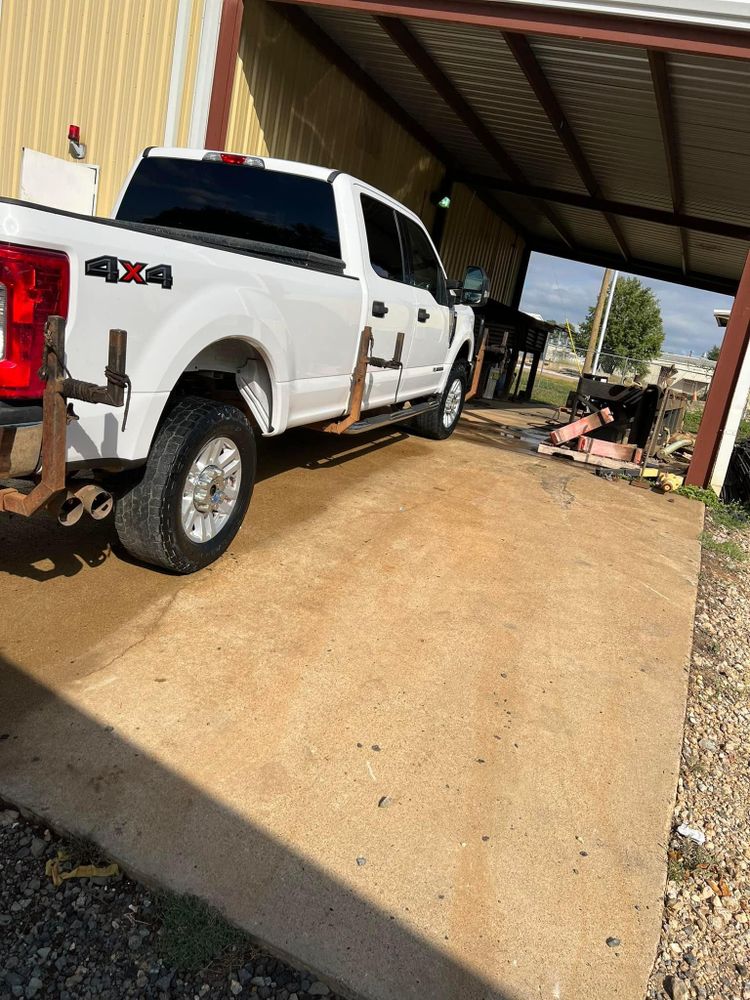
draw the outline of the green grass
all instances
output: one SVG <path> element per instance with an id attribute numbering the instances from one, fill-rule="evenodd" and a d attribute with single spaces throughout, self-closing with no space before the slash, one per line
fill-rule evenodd
<path id="1" fill-rule="evenodd" d="M 683 428 L 686 432 L 693 434 L 697 433 L 700 426 L 703 413 L 703 405 L 687 410 L 684 421 Z M 750 420 L 744 419 L 740 422 L 737 437 L 737 442 L 750 438 Z"/>
<path id="2" fill-rule="evenodd" d="M 226 958 L 230 952 L 235 955 L 248 949 L 247 939 L 239 930 L 233 927 L 215 910 L 197 898 L 190 896 L 164 895 L 159 898 L 157 911 L 162 923 L 161 933 L 159 939 L 161 956 L 165 963 L 184 971 L 198 971 Z"/>
<path id="3" fill-rule="evenodd" d="M 677 850 L 669 850 L 668 859 L 667 876 L 669 880 L 681 883 L 690 875 L 699 870 L 706 875 L 718 875 L 718 865 L 715 857 L 703 847 L 691 841 L 682 842 Z"/>
<path id="4" fill-rule="evenodd" d="M 721 501 L 713 490 L 688 485 L 684 485 L 677 490 L 678 494 L 703 503 L 711 512 L 713 522 L 724 529 L 738 529 L 747 528 L 750 521 L 750 510 L 737 503 L 728 504 Z"/>
<path id="5" fill-rule="evenodd" d="M 550 405 L 557 407 L 565 405 L 570 392 L 576 389 L 576 382 L 569 379 L 559 379 L 545 374 L 537 377 L 534 386 L 533 401 Z M 526 374 L 522 381 L 522 389 L 526 384 Z"/>
<path id="6" fill-rule="evenodd" d="M 723 555 L 736 562 L 741 562 L 746 560 L 746 555 L 743 549 L 737 542 L 730 540 L 722 541 L 718 541 L 704 532 L 701 539 L 704 548 L 709 551 L 721 555 Z"/>
<path id="7" fill-rule="evenodd" d="M 690 409 L 686 411 L 683 425 L 683 429 L 687 432 L 693 434 L 697 433 L 701 422 L 703 411 L 702 409 Z"/>

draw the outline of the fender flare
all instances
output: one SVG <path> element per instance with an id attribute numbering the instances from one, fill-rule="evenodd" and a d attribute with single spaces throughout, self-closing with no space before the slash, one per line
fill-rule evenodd
<path id="1" fill-rule="evenodd" d="M 444 375 L 441 381 L 439 391 L 443 392 L 447 383 L 450 373 L 459 355 L 465 354 L 467 359 L 467 365 L 470 370 L 473 360 L 474 340 L 473 335 L 457 336 L 452 346 L 446 362 Z"/>

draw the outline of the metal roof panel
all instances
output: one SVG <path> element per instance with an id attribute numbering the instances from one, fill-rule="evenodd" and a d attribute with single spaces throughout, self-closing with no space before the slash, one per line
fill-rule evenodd
<path id="1" fill-rule="evenodd" d="M 457 26 L 447 33 L 442 25 L 427 21 L 413 20 L 408 22 L 409 28 L 501 144 L 513 158 L 529 182 L 540 185 L 561 186 L 584 193 L 585 188 L 551 124 L 510 51 L 501 33 L 468 26 Z"/>
<path id="2" fill-rule="evenodd" d="M 534 38 L 531 45 L 566 114 L 605 197 L 671 210 L 672 206 L 664 148 L 646 53 L 636 49 L 584 42 Z"/>
<path id="3" fill-rule="evenodd" d="M 664 143 L 647 51 L 626 46 L 534 35 L 527 39 L 575 135 L 604 198 L 672 212 L 673 205 Z M 747 61 L 669 54 L 667 65 L 683 179 L 685 212 L 712 219 L 743 223 L 750 219 L 750 74 Z M 408 23 L 410 31 L 509 154 L 531 184 L 579 193 L 585 190 L 576 170 L 499 31 L 412 18 Z M 442 145 L 467 172 L 503 179 L 503 172 L 494 159 L 373 18 L 358 12 L 309 7 L 315 19 L 356 62 Z M 617 217 L 634 258 L 674 268 L 679 281 L 680 253 L 679 230 L 668 226 Z M 742 242 L 693 232 L 689 236 L 691 270 L 734 280 L 740 275 L 746 249 Z M 618 252 L 611 230 L 602 213 L 548 202 L 571 233 L 582 254 Z M 566 249 L 537 201 L 494 191 L 494 195 L 534 237 Z"/>
<path id="4" fill-rule="evenodd" d="M 738 61 L 671 55 L 668 60 L 682 157 L 685 203 L 685 209 L 693 214 L 746 223 L 750 215 L 750 66 Z"/>
<path id="5" fill-rule="evenodd" d="M 421 74 L 369 15 L 356 15 L 320 8 L 311 8 L 309 12 L 314 19 L 345 52 L 355 59 L 366 73 L 398 102 L 411 116 L 417 120 L 451 153 L 465 163 L 470 157 L 472 170 L 497 172 L 497 163 L 479 147 L 472 134 L 440 97 L 428 85 Z"/>

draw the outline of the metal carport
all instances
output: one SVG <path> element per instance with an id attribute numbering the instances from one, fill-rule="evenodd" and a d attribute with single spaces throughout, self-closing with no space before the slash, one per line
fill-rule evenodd
<path id="1" fill-rule="evenodd" d="M 696 4 L 601 2 L 502 3 L 489 0 L 298 0 L 276 5 L 331 60 L 365 87 L 446 166 L 446 184 L 466 183 L 525 239 L 526 248 L 735 295 L 745 267 L 747 293 L 740 296 L 729 325 L 698 441 L 690 480 L 708 484 L 749 338 L 750 316 L 740 303 L 750 296 L 750 268 L 745 265 L 750 237 L 750 3 Z M 230 52 L 239 3 L 230 0 L 224 30 Z M 215 104 L 226 103 L 226 89 L 214 87 Z M 223 69 L 219 59 L 216 83 Z"/>

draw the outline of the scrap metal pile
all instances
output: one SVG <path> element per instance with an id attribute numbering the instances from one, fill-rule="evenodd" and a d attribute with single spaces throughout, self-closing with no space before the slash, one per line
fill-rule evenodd
<path id="1" fill-rule="evenodd" d="M 672 389 L 667 378 L 659 385 L 620 385 L 590 376 L 582 376 L 568 400 L 569 421 L 550 432 L 549 441 L 538 445 L 539 453 L 566 457 L 576 461 L 636 477 L 650 479 L 661 477 L 662 488 L 671 489 L 687 470 L 695 440 L 693 435 L 683 431 L 688 396 Z"/>
<path id="2" fill-rule="evenodd" d="M 633 469 L 637 472 L 643 459 L 643 450 L 635 444 L 621 443 L 592 435 L 592 433 L 614 423 L 615 419 L 611 411 L 607 406 L 600 410 L 561 426 L 550 433 L 549 438 L 550 443 L 541 443 L 538 447 L 539 453 L 552 455 L 560 454 L 578 461 L 607 468 Z"/>

